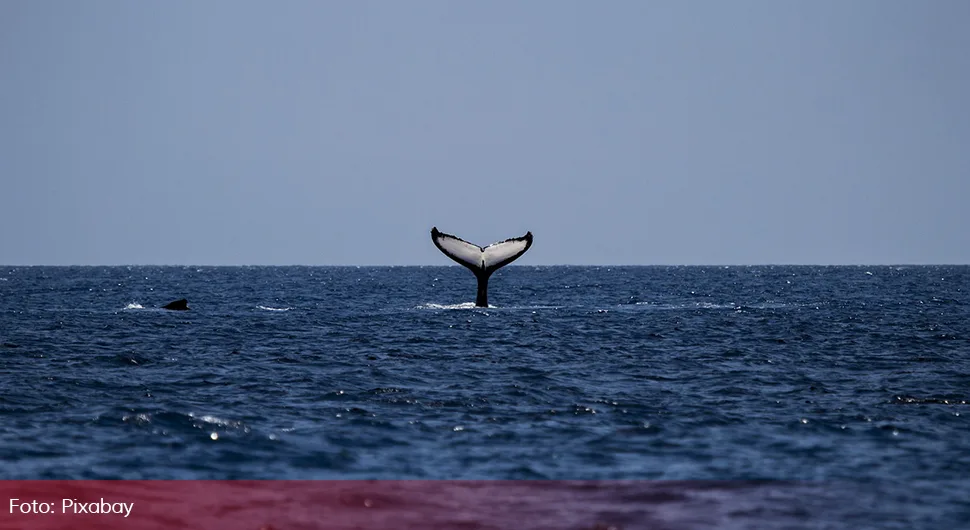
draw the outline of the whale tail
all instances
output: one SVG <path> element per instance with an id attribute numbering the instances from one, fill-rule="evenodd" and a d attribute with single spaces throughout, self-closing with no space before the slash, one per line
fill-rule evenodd
<path id="1" fill-rule="evenodd" d="M 531 247 L 533 240 L 531 231 L 522 237 L 512 238 L 499 242 L 494 243 L 483 248 L 463 240 L 453 235 L 442 233 L 435 226 L 431 232 L 432 241 L 438 249 L 454 261 L 472 271 L 478 282 L 478 287 L 475 305 L 479 307 L 488 307 L 487 294 L 488 280 L 492 273 L 520 257 Z"/>

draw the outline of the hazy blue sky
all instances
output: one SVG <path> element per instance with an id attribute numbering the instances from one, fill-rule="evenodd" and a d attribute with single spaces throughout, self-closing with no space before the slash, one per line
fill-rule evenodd
<path id="1" fill-rule="evenodd" d="M 430 242 L 431 226 L 481 244 L 533 231 L 536 244 L 517 264 L 970 263 L 970 1 L 811 0 L 717 1 L 379 1 L 181 2 L 0 0 L 0 264 L 452 264 Z"/>

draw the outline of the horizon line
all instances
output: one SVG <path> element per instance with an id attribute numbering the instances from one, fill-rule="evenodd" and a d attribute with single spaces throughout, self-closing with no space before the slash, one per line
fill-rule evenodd
<path id="1" fill-rule="evenodd" d="M 511 264 L 504 268 L 515 267 L 519 268 L 530 267 L 625 267 L 717 267 L 721 268 L 734 267 L 908 267 L 935 266 L 968 266 L 970 263 L 943 262 L 935 263 L 926 262 L 921 263 L 777 263 L 714 263 L 708 264 L 696 263 L 666 264 L 662 263 L 650 264 L 582 264 L 568 263 L 546 264 Z M 0 264 L 0 268 L 35 267 L 202 267 L 217 268 L 256 267 L 353 268 L 456 267 L 462 266 L 454 264 L 256 264 L 246 264 L 158 263 L 109 263 L 107 264 Z"/>

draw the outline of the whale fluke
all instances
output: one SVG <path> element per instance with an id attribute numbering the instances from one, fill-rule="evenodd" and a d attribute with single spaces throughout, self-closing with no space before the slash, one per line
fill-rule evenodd
<path id="1" fill-rule="evenodd" d="M 492 273 L 523 255 L 532 246 L 533 238 L 531 231 L 522 237 L 512 238 L 491 244 L 483 248 L 463 240 L 453 235 L 442 233 L 434 226 L 431 231 L 432 240 L 436 247 L 451 259 L 472 271 L 478 281 L 478 287 L 475 305 L 479 307 L 488 307 L 487 294 L 488 280 Z"/>
<path id="2" fill-rule="evenodd" d="M 162 309 L 171 310 L 178 310 L 180 311 L 189 310 L 187 303 L 187 299 L 181 299 L 179 300 L 173 301 L 163 306 L 162 305 Z"/>

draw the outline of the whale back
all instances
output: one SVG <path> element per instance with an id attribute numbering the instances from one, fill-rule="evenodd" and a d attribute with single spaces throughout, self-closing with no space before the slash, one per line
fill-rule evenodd
<path id="1" fill-rule="evenodd" d="M 162 306 L 162 309 L 171 310 L 189 310 L 187 303 L 187 299 L 179 299 Z"/>

